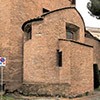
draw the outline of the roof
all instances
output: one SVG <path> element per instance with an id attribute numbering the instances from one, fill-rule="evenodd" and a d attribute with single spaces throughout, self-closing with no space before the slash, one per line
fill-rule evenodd
<path id="1" fill-rule="evenodd" d="M 91 35 L 99 40 L 100 40 L 100 28 L 88 27 L 85 29 L 91 33 L 89 34 L 93 34 Z"/>
<path id="2" fill-rule="evenodd" d="M 63 10 L 68 9 L 75 9 L 80 16 L 83 22 L 85 28 L 85 24 L 84 21 L 82 17 L 78 11 L 75 7 L 65 7 L 63 8 L 57 9 L 46 13 L 36 18 L 31 19 L 25 22 L 24 23 L 22 26 L 22 30 L 26 32 L 30 30 L 30 24 L 31 26 L 32 22 L 41 21 L 45 18 L 44 17 L 52 13 Z M 27 27 L 28 30 L 26 30 Z"/>

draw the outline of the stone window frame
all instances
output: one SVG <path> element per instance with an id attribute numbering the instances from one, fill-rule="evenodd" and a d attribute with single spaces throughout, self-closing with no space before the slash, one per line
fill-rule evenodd
<path id="1" fill-rule="evenodd" d="M 69 39 L 77 41 L 79 38 L 79 27 L 71 23 L 66 23 L 66 39 Z M 73 34 L 72 35 L 71 37 L 68 36 L 68 32 Z"/>

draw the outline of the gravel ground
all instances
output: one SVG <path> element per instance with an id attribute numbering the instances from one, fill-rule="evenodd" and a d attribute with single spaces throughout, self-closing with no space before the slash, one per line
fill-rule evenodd
<path id="1" fill-rule="evenodd" d="M 99 91 L 95 91 L 93 95 L 85 96 L 78 98 L 69 99 L 67 98 L 54 98 L 46 97 L 48 98 L 44 97 L 22 97 L 24 98 L 19 100 L 100 100 L 100 91 L 98 92 Z M 18 100 L 17 98 L 16 100 Z"/>
<path id="2" fill-rule="evenodd" d="M 65 98 L 35 98 L 25 99 L 28 100 L 100 100 L 100 91 L 98 92 L 99 91 L 95 91 L 93 95 L 85 96 L 78 98 L 71 99 Z"/>
<path id="3" fill-rule="evenodd" d="M 16 98 L 11 100 L 100 100 L 100 91 L 95 91 L 94 94 L 87 96 L 82 96 L 84 97 L 70 99 L 66 98 L 53 98 L 47 97 L 49 98 L 43 97 L 26 97 L 18 96 L 18 95 L 15 97 L 13 96 L 15 95 L 10 96 L 13 97 Z M 1 99 L 0 98 L 0 100 L 1 100 Z M 4 98 L 4 100 L 5 100 L 5 99 Z M 8 100 L 8 99 L 7 98 L 7 100 Z"/>
<path id="4" fill-rule="evenodd" d="M 85 96 L 81 98 L 71 99 L 74 100 L 100 100 L 100 91 L 98 92 L 99 91 L 95 91 L 93 95 L 87 96 Z"/>

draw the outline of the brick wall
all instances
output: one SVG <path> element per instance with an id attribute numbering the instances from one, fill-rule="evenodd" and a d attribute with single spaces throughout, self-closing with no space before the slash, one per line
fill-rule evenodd
<path id="1" fill-rule="evenodd" d="M 52 84 L 52 88 L 54 85 L 55 84 L 61 84 L 59 85 L 65 84 L 64 86 L 70 85 L 68 86 L 68 90 L 67 92 L 65 87 L 64 94 L 62 95 L 75 94 L 80 94 L 89 91 L 93 91 L 93 48 L 90 46 L 84 44 L 84 25 L 81 18 L 77 13 L 75 9 L 64 9 L 49 14 L 45 16 L 44 17 L 43 21 L 39 21 L 35 22 L 32 23 L 32 39 L 29 40 L 25 42 L 24 47 L 24 84 L 36 84 L 34 83 L 41 84 Z M 79 39 L 75 42 L 69 41 L 65 41 L 66 39 L 66 23 L 71 23 L 76 25 L 80 28 L 79 31 Z M 62 67 L 57 66 L 57 51 L 58 49 L 63 52 L 62 55 Z M 50 85 L 46 86 L 43 86 L 44 89 L 48 91 L 47 87 L 49 86 Z M 58 90 L 60 94 L 61 93 L 60 86 Z M 51 89 L 51 93 L 53 94 L 53 92 Z M 73 18 L 74 16 L 74 20 Z"/>
<path id="2" fill-rule="evenodd" d="M 47 8 L 45 9 L 53 10 L 62 7 L 69 6 L 71 1 L 63 0 L 63 2 L 59 0 L 45 0 L 45 3 L 44 0 L 27 0 L 23 2 L 24 1 L 18 0 L 7 0 L 5 1 L 0 1 L 0 38 L 1 42 L 0 43 L 0 56 L 3 56 L 7 58 L 7 65 L 4 69 L 4 81 L 5 79 L 6 83 L 11 82 L 13 82 L 13 84 L 21 83 L 23 79 L 23 33 L 21 27 L 24 22 L 29 19 L 32 18 L 36 17 L 42 14 L 42 8 Z M 5 89 L 9 89 L 9 85 L 5 87 L 8 87 Z M 15 84 L 13 87 L 14 88 L 16 88 Z"/>
<path id="3" fill-rule="evenodd" d="M 79 23 L 79 19 L 81 22 L 81 19 L 77 13 L 74 9 L 66 9 L 64 10 L 58 11 L 50 14 L 45 17 L 43 21 L 37 22 L 33 22 L 32 27 L 32 39 L 25 42 L 24 51 L 24 79 L 29 81 L 36 80 L 34 81 L 40 80 L 38 81 L 44 80 L 44 74 L 46 78 L 47 77 L 47 81 L 48 79 L 51 83 L 54 80 L 55 80 L 56 83 L 56 79 L 55 77 L 58 76 L 58 68 L 54 67 L 55 65 L 56 67 L 56 53 L 57 49 L 59 49 L 58 39 L 66 39 L 66 24 L 67 22 L 71 23 L 70 22 L 80 27 L 79 32 L 79 36 L 80 34 L 78 41 L 80 41 L 84 42 L 84 28 L 83 28 L 84 26 L 82 22 Z M 35 77 L 38 73 L 37 72 L 40 72 L 41 72 L 41 75 L 37 76 L 42 78 L 38 79 L 34 79 Z M 68 16 L 66 13 L 69 13 L 69 16 L 72 13 L 73 11 L 73 16 L 77 16 L 78 17 L 74 17 L 75 19 L 73 20 L 73 17 Z M 34 70 L 32 69 L 36 68 L 38 70 L 34 72 Z M 50 75 L 48 74 L 49 72 L 51 73 L 51 77 L 47 76 Z M 46 70 L 50 70 L 49 71 L 48 73 Z M 52 74 L 53 76 L 53 78 L 55 79 L 52 79 Z M 45 69 L 44 71 L 43 69 L 44 67 Z M 33 73 L 35 73 L 34 76 Z M 29 77 L 31 76 L 32 78 Z M 81 27 L 82 25 L 83 27 Z M 39 67 L 40 66 L 42 67 Z M 56 76 L 55 75 L 56 73 Z"/>
<path id="4" fill-rule="evenodd" d="M 7 65 L 4 69 L 4 79 L 6 83 L 6 89 L 8 89 L 12 91 L 19 87 L 18 83 L 22 83 L 23 79 L 25 83 L 29 83 L 32 84 L 37 82 L 38 84 L 42 86 L 39 87 L 44 87 L 40 84 L 45 82 L 45 83 L 50 85 L 45 86 L 48 90 L 48 86 L 52 87 L 52 91 L 48 94 L 52 93 L 59 94 L 55 92 L 58 88 L 61 94 L 63 90 L 64 92 L 65 95 L 69 90 L 70 85 L 72 84 L 72 88 L 73 88 L 72 92 L 76 92 L 78 93 L 82 88 L 80 90 L 78 85 L 78 90 L 76 91 L 77 90 L 74 91 L 75 86 L 77 86 L 77 83 L 73 85 L 72 83 L 72 75 L 76 74 L 77 73 L 71 74 L 71 71 L 73 72 L 75 69 L 74 70 L 73 66 L 70 72 L 70 68 L 74 63 L 74 61 L 71 65 L 70 61 L 71 61 L 69 53 L 65 53 L 64 59 L 63 57 L 64 62 L 63 62 L 66 66 L 63 65 L 60 69 L 57 65 L 57 58 L 56 53 L 57 49 L 61 49 L 59 47 L 58 39 L 66 39 L 66 30 L 65 25 L 66 27 L 66 22 L 75 24 L 76 25 L 80 27 L 79 33 L 80 37 L 77 42 L 83 42 L 84 44 L 84 25 L 83 21 L 80 16 L 75 9 L 65 9 L 57 11 L 47 15 L 48 16 L 43 16 L 46 18 L 41 22 L 33 23 L 32 28 L 32 40 L 26 41 L 23 49 L 23 33 L 21 29 L 22 24 L 27 20 L 38 16 L 42 14 L 42 8 L 45 8 L 49 10 L 56 10 L 56 9 L 70 6 L 70 1 L 68 0 L 62 0 L 64 1 L 58 0 L 44 0 L 37 0 L 39 1 L 33 0 L 25 1 L 25 2 L 18 0 L 16 1 L 14 0 L 10 1 L 8 0 L 4 1 L 0 1 L 0 11 L 1 9 L 0 16 L 1 14 L 0 23 L 0 41 L 1 39 L 0 46 L 0 56 L 4 56 L 7 57 Z M 23 51 L 24 53 L 24 67 L 23 64 Z M 44 90 L 42 89 L 44 88 L 40 89 L 39 93 L 41 94 L 41 90 L 43 92 Z M 69 50 L 62 47 L 62 50 L 67 50 L 70 52 Z M 61 91 L 59 87 L 59 86 L 63 87 Z M 91 87 L 92 90 L 92 85 L 89 85 L 89 89 Z M 54 86 L 58 87 L 53 90 Z M 85 87 L 87 88 L 82 91 L 86 91 L 88 87 Z M 75 46 L 75 50 L 79 47 Z M 86 47 L 87 53 L 89 53 L 89 52 Z M 72 55 L 73 58 L 76 55 Z M 66 58 L 68 62 L 65 61 Z M 90 68 L 91 67 L 87 65 L 87 67 L 89 67 Z M 65 46 L 67 47 L 67 43 Z M 89 64 L 91 65 L 91 61 Z M 85 66 L 86 68 L 85 64 L 82 68 Z M 66 77 L 66 73 L 67 71 L 67 75 Z M 58 85 L 58 83 L 62 84 Z M 91 79 L 90 75 L 89 78 Z M 13 82 L 13 85 L 9 85 L 12 84 Z M 75 80 L 74 78 L 73 81 Z M 37 86 L 39 89 L 38 85 Z M 67 86 L 66 88 L 64 87 Z"/>
<path id="5" fill-rule="evenodd" d="M 79 44 L 72 42 L 71 43 L 71 62 L 72 60 L 71 65 L 71 83 L 72 87 L 71 88 L 71 92 L 76 93 L 83 93 L 89 91 L 87 92 L 93 91 L 93 87 L 94 89 L 93 84 L 94 84 L 93 81 L 93 48 L 90 47 L 85 45 Z"/>
<path id="6" fill-rule="evenodd" d="M 100 45 L 100 42 L 98 40 L 91 38 L 85 38 L 85 42 L 88 44 L 93 46 L 94 48 L 93 52 L 94 52 L 93 56 L 94 60 L 94 64 L 98 64 L 99 70 L 100 68 L 100 47 L 99 49 Z"/>

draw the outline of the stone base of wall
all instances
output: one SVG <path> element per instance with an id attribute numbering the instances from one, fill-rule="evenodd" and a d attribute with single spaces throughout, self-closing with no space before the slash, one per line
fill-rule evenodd
<path id="1" fill-rule="evenodd" d="M 23 84 L 19 83 L 21 84 L 17 83 L 16 84 L 14 83 L 13 82 L 11 86 L 11 81 L 8 85 L 8 82 L 5 86 L 5 88 L 4 93 L 6 94 L 10 94 L 8 93 L 12 94 L 12 93 L 14 94 L 26 96 L 30 96 L 41 97 L 60 97 L 71 98 L 75 98 L 84 96 L 91 95 L 92 92 L 93 94 L 93 91 L 88 91 L 83 93 L 77 94 L 77 93 L 75 94 L 71 93 L 71 86 L 69 84 L 65 83 L 59 84 L 60 83 L 52 84 L 48 83 L 48 84 L 39 83 L 29 84 Z"/>
<path id="2" fill-rule="evenodd" d="M 24 84 L 16 91 L 23 95 L 28 96 L 43 96 L 47 97 L 48 96 L 53 97 L 57 96 L 62 97 L 63 96 L 64 97 L 68 97 L 70 88 L 70 85 L 66 83 L 62 84 L 57 83 L 55 84 L 47 84 L 39 83 L 41 84 L 37 83 L 39 84 L 35 83 L 37 84 Z"/>
<path id="3" fill-rule="evenodd" d="M 8 81 L 4 82 L 4 91 L 6 92 L 10 92 L 10 93 L 15 91 L 22 86 L 22 83 L 18 81 L 6 82 Z"/>

